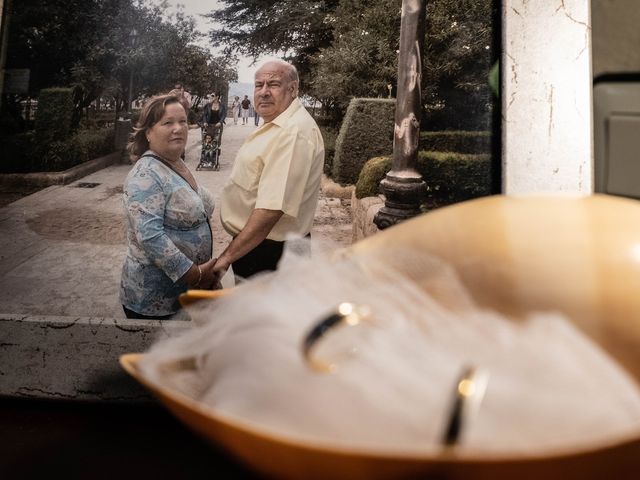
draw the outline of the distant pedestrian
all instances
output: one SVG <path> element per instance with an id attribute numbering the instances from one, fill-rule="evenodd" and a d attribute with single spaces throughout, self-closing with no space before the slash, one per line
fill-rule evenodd
<path id="1" fill-rule="evenodd" d="M 259 124 L 260 117 L 258 111 L 256 110 L 254 110 L 254 122 L 255 126 L 258 126 Z"/>
<path id="2" fill-rule="evenodd" d="M 182 106 L 184 107 L 188 117 L 191 111 L 191 102 L 192 98 L 190 93 L 186 91 L 181 83 L 176 83 L 174 89 L 169 92 L 170 95 L 173 95 L 178 97 Z"/>
<path id="3" fill-rule="evenodd" d="M 127 318 L 146 319 L 168 319 L 180 310 L 178 296 L 189 288 L 211 288 L 215 281 L 213 266 L 216 258 L 212 258 L 213 240 L 209 220 L 214 210 L 214 198 L 203 186 L 199 185 L 181 158 L 188 136 L 187 114 L 178 97 L 170 94 L 149 99 L 142 110 L 128 149 L 136 162 L 127 176 L 124 184 L 123 199 L 128 222 L 128 246 L 121 277 L 120 300 Z"/>
<path id="4" fill-rule="evenodd" d="M 239 96 L 235 96 L 231 107 L 232 109 L 232 113 L 233 117 L 234 125 L 237 125 L 238 119 L 240 114 L 241 104 Z"/>
<path id="5" fill-rule="evenodd" d="M 244 98 L 241 103 L 241 110 L 242 124 L 244 125 L 248 123 L 248 119 L 251 105 L 251 101 L 248 99 L 248 95 L 245 95 Z"/>

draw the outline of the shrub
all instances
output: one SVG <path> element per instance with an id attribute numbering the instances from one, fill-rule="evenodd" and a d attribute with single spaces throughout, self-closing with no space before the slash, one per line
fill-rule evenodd
<path id="1" fill-rule="evenodd" d="M 131 117 L 131 125 L 136 126 L 140 118 L 141 110 L 135 110 L 137 111 L 133 111 Z"/>
<path id="2" fill-rule="evenodd" d="M 62 142 L 53 142 L 49 147 L 46 156 L 49 169 L 55 171 L 60 171 L 99 157 L 114 151 L 114 128 L 106 128 L 98 130 L 86 130 L 80 131 L 67 140 Z"/>
<path id="3" fill-rule="evenodd" d="M 395 99 L 381 99 L 359 98 L 351 100 L 337 137 L 332 167 L 332 179 L 342 184 L 352 184 L 356 182 L 363 166 L 369 158 L 392 153 L 393 149 L 393 140 L 395 105 Z"/>
<path id="4" fill-rule="evenodd" d="M 491 132 L 487 131 L 425 131 L 420 133 L 419 150 L 428 151 L 453 152 L 469 154 L 482 154 L 491 152 Z"/>
<path id="5" fill-rule="evenodd" d="M 371 197 L 382 193 L 380 189 L 380 183 L 383 178 L 385 178 L 387 172 L 391 170 L 392 160 L 392 156 L 381 156 L 372 158 L 366 162 L 361 171 L 357 181 L 355 193 L 357 198 Z"/>
<path id="6" fill-rule="evenodd" d="M 336 120 L 333 116 L 322 115 L 318 115 L 314 117 L 314 118 L 316 122 L 319 127 L 327 127 L 335 129 L 337 127 Z"/>
<path id="7" fill-rule="evenodd" d="M 38 108 L 36 114 L 35 128 L 39 142 L 45 144 L 57 141 L 63 141 L 71 135 L 72 131 L 72 119 L 74 110 L 73 99 L 73 90 L 70 88 L 51 88 L 40 90 L 38 98 Z"/>
<path id="8" fill-rule="evenodd" d="M 35 141 L 35 132 L 29 131 L 30 132 L 17 133 L 7 136 L 0 137 L 0 151 L 2 151 L 2 160 L 0 164 L 0 171 L 4 173 L 24 173 L 34 171 L 31 160 L 35 155 L 34 149 Z"/>
<path id="9" fill-rule="evenodd" d="M 491 187 L 491 157 L 487 154 L 462 154 L 446 152 L 421 151 L 418 156 L 417 167 L 427 186 L 427 195 L 424 206 L 429 209 L 492 194 Z M 391 167 L 391 156 L 371 158 L 363 168 L 356 185 L 356 198 L 378 195 L 379 191 L 379 184 Z"/>
<path id="10" fill-rule="evenodd" d="M 20 116 L 14 117 L 7 109 L 3 108 L 0 111 L 0 132 L 5 135 L 17 133 L 24 131 L 25 122 Z"/>

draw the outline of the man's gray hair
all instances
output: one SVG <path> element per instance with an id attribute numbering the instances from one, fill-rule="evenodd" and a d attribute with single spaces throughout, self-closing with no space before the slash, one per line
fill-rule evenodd
<path id="1" fill-rule="evenodd" d="M 292 64 L 283 61 L 283 63 L 287 64 L 289 68 L 288 71 L 288 76 L 290 81 L 298 82 L 299 84 L 299 76 L 296 67 Z"/>
<path id="2" fill-rule="evenodd" d="M 278 58 L 271 58 L 261 63 L 256 71 L 260 70 L 266 65 L 270 63 L 274 63 L 279 64 L 284 67 L 287 75 L 287 80 L 291 82 L 295 82 L 299 83 L 299 77 L 298 72 L 295 66 L 288 62 Z"/>

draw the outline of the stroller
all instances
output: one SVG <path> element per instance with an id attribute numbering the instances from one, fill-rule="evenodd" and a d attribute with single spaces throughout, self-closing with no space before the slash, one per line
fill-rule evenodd
<path id="1" fill-rule="evenodd" d="M 199 164 L 196 168 L 196 170 L 204 170 L 215 171 L 219 170 L 220 166 L 219 162 L 222 128 L 214 125 L 210 125 L 202 128 L 202 150 Z"/>

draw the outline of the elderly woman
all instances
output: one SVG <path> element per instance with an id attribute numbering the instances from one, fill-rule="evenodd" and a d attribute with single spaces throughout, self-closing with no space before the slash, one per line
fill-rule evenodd
<path id="1" fill-rule="evenodd" d="M 150 99 L 143 108 L 137 127 L 128 148 L 135 163 L 125 180 L 123 198 L 128 220 L 128 249 L 122 272 L 120 297 L 126 316 L 132 318 L 169 319 L 179 310 L 178 296 L 188 288 L 209 288 L 213 285 L 212 233 L 209 220 L 214 208 L 213 196 L 197 182 L 181 158 L 185 148 L 188 134 L 187 115 L 177 96 L 165 95 Z"/>

